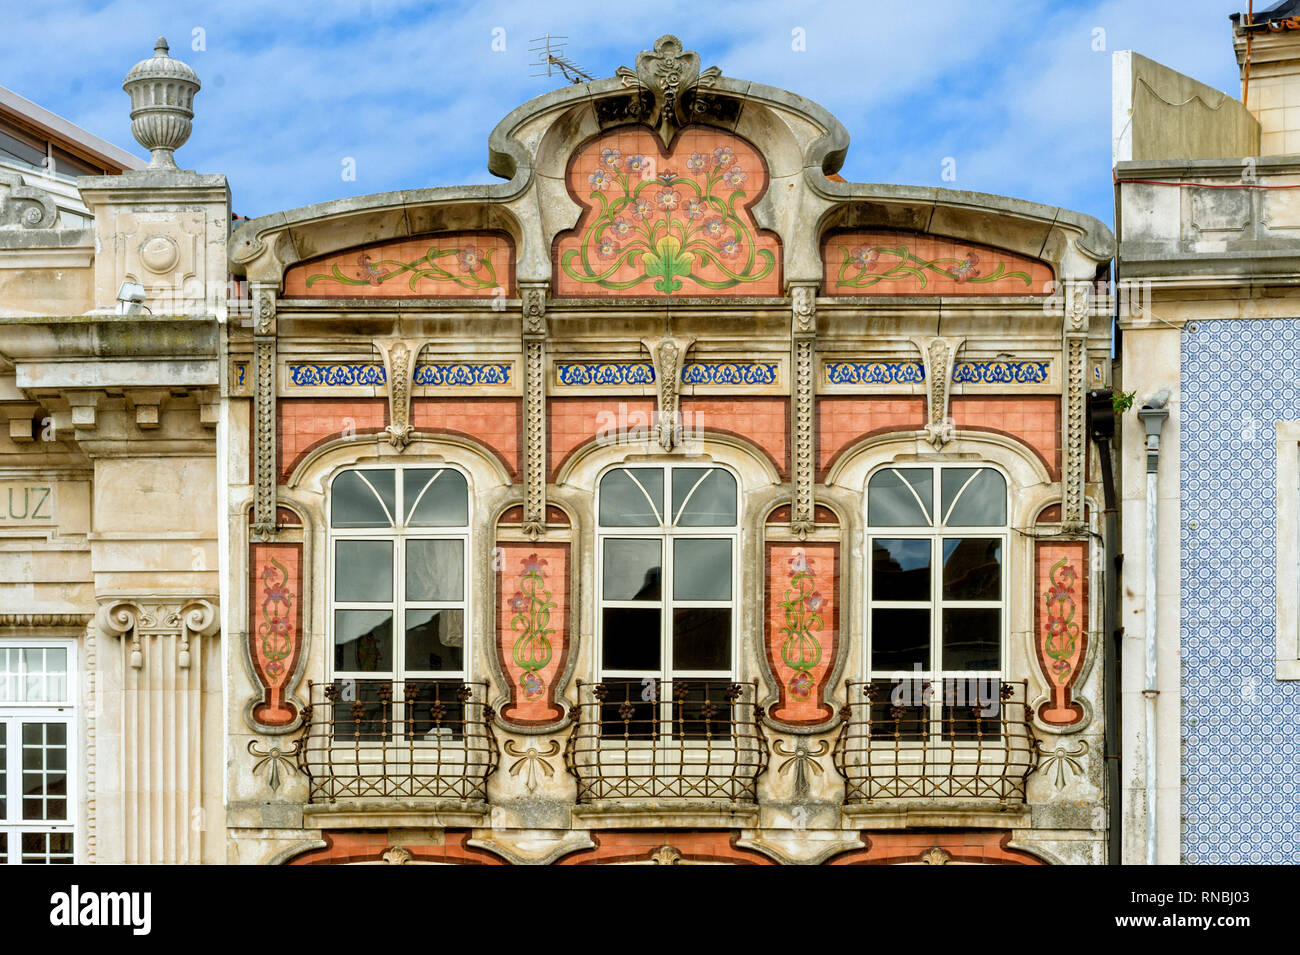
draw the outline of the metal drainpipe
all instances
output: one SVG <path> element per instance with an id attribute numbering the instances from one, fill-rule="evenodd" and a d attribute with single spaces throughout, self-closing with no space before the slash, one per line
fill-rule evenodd
<path id="1" fill-rule="evenodd" d="M 1157 600 L 1156 587 L 1159 531 L 1158 512 L 1158 473 L 1161 432 L 1169 413 L 1166 406 L 1170 396 L 1169 389 L 1163 389 L 1147 401 L 1137 413 L 1145 428 L 1146 454 L 1146 559 L 1145 626 L 1145 678 L 1143 694 L 1145 702 L 1145 740 L 1146 864 L 1155 866 L 1157 849 L 1157 787 L 1156 706 L 1158 694 L 1157 683 Z"/>

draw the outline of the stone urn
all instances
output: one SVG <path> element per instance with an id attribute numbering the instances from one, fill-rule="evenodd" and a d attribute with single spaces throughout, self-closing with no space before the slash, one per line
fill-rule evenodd
<path id="1" fill-rule="evenodd" d="M 151 151 L 150 168 L 176 169 L 173 152 L 187 141 L 192 130 L 193 100 L 201 85 L 197 76 L 187 64 L 170 56 L 165 38 L 159 37 L 155 46 L 154 55 L 137 63 L 124 78 L 123 88 L 131 98 L 132 132 L 136 141 Z"/>

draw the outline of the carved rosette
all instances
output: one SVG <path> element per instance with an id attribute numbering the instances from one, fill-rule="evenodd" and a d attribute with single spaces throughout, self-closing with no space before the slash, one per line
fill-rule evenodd
<path id="1" fill-rule="evenodd" d="M 793 491 L 791 528 L 801 539 L 814 528 L 814 455 L 815 387 L 814 382 L 816 315 L 816 287 L 812 285 L 796 285 L 791 288 L 792 312 L 792 343 L 793 399 L 791 411 L 793 444 Z"/>
<path id="2" fill-rule="evenodd" d="M 545 315 L 547 290 L 545 286 L 521 287 L 522 311 L 522 345 L 524 353 L 524 469 L 525 497 L 524 532 L 532 540 L 540 539 L 545 533 L 546 483 L 545 453 L 545 338 L 547 329 Z"/>
<path id="3" fill-rule="evenodd" d="M 934 338 L 929 340 L 912 339 L 922 353 L 928 389 L 927 423 L 924 429 L 924 438 L 938 451 L 953 438 L 955 429 L 948 412 L 951 394 L 951 381 L 956 355 L 964 342 L 965 338 Z"/>
<path id="4" fill-rule="evenodd" d="M 657 40 L 652 51 L 643 51 L 637 57 L 635 70 L 625 67 L 617 67 L 616 74 L 626 87 L 638 87 L 650 95 L 651 103 L 643 121 L 655 131 L 665 145 L 671 141 L 676 132 L 691 121 L 690 112 L 683 100 L 683 94 L 692 88 L 712 86 L 721 73 L 717 66 L 701 70 L 699 54 L 684 50 L 679 39 L 671 35 L 664 35 Z"/>

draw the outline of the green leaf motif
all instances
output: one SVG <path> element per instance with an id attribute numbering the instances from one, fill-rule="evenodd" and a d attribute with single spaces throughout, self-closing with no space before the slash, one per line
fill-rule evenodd
<path id="1" fill-rule="evenodd" d="M 1028 288 L 1032 285 L 1031 275 L 1021 271 L 1008 271 L 1006 262 L 998 261 L 992 271 L 985 273 L 980 266 L 980 255 L 969 250 L 964 258 L 943 257 L 927 260 L 912 253 L 906 245 L 892 246 L 869 246 L 851 249 L 843 248 L 843 259 L 836 277 L 835 288 L 870 288 L 884 282 L 915 279 L 921 289 L 925 289 L 930 275 L 937 275 L 960 284 L 975 285 L 991 283 L 1005 279 L 1018 279 Z"/>

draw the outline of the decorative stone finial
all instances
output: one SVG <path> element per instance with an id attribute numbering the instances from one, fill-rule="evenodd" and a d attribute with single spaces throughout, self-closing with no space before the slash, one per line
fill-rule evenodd
<path id="1" fill-rule="evenodd" d="M 654 129 L 665 143 L 669 142 L 676 131 L 690 122 L 690 111 L 683 96 L 694 87 L 711 87 L 721 74 L 716 66 L 701 71 L 697 52 L 684 50 L 681 41 L 673 35 L 664 35 L 657 40 L 652 51 L 643 51 L 637 57 L 635 70 L 625 67 L 617 67 L 616 74 L 625 86 L 642 88 L 653 98 L 646 121 Z"/>
<path id="2" fill-rule="evenodd" d="M 153 56 L 137 63 L 124 78 L 123 88 L 131 98 L 132 131 L 136 141 L 151 151 L 150 168 L 176 169 L 173 152 L 187 141 L 192 130 L 193 98 L 201 86 L 197 76 L 189 66 L 169 55 L 169 48 L 165 38 L 160 36 L 156 42 Z"/>

